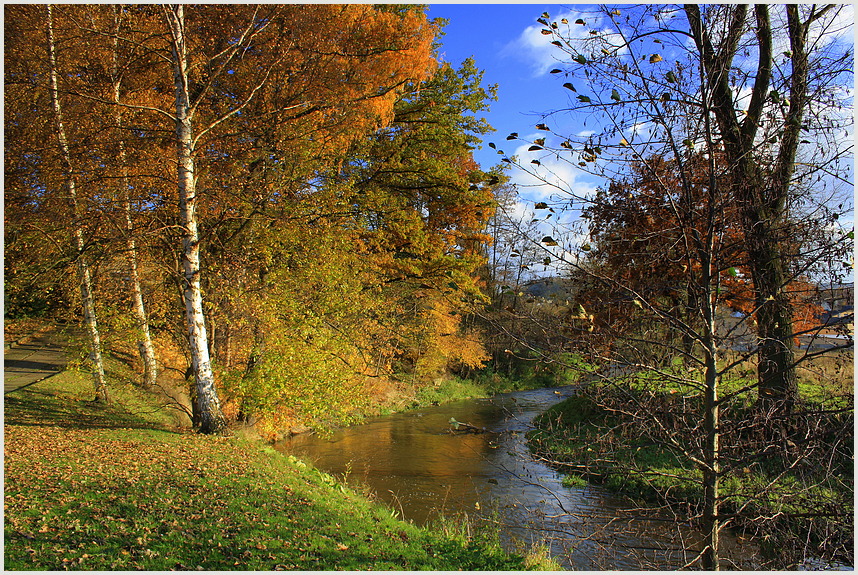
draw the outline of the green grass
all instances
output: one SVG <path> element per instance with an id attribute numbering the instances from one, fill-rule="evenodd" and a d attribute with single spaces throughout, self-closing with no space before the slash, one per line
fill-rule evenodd
<path id="1" fill-rule="evenodd" d="M 562 467 L 568 478 L 563 480 L 566 486 L 580 486 L 588 481 L 602 484 L 614 491 L 645 500 L 654 500 L 668 490 L 674 498 L 698 497 L 700 493 L 697 482 L 700 473 L 670 451 L 650 444 L 643 438 L 624 438 L 613 433 L 618 420 L 601 409 L 586 395 L 581 394 L 569 398 L 553 406 L 534 420 L 536 429 L 529 433 L 528 440 L 532 450 L 555 461 L 567 463 Z"/>
<path id="2" fill-rule="evenodd" d="M 154 409 L 145 395 L 112 383 L 112 396 L 125 402 L 106 406 L 89 402 L 90 394 L 84 374 L 71 372 L 7 396 L 5 408 L 5 568 L 12 570 L 167 570 L 172 569 L 247 570 L 297 569 L 302 570 L 517 570 L 526 568 L 526 557 L 505 553 L 491 536 L 420 528 L 397 519 L 392 511 L 366 499 L 325 474 L 292 457 L 283 456 L 263 444 L 235 437 L 211 437 L 171 431 L 171 415 Z"/>
<path id="3" fill-rule="evenodd" d="M 484 398 L 490 395 L 488 391 L 485 387 L 474 381 L 455 377 L 451 377 L 446 379 L 441 380 L 436 384 L 432 384 L 418 389 L 416 396 L 416 400 L 420 406 L 445 403 L 467 399 Z"/>
<path id="4" fill-rule="evenodd" d="M 851 421 L 852 394 L 844 393 L 837 381 L 804 381 L 800 388 L 802 404 L 808 409 L 806 417 L 827 430 L 824 434 L 816 434 L 811 454 L 827 453 L 822 463 L 793 463 L 796 455 L 775 450 L 758 460 L 744 460 L 752 448 L 746 440 L 762 441 L 763 428 L 737 436 L 722 435 L 722 463 L 727 473 L 722 477 L 720 491 L 723 512 L 744 511 L 735 518 L 734 526 L 758 529 L 763 516 L 766 536 L 759 542 L 768 556 L 786 566 L 793 559 L 788 550 L 800 552 L 804 545 L 822 542 L 829 548 L 819 551 L 848 562 L 854 527 L 850 519 L 854 503 L 854 480 Z M 676 382 L 661 380 L 653 373 L 627 378 L 621 391 L 604 384 L 597 385 L 550 408 L 534 420 L 536 429 L 527 435 L 532 451 L 554 463 L 567 477 L 563 485 L 579 488 L 584 481 L 599 483 L 616 492 L 641 500 L 689 504 L 693 509 L 703 502 L 702 471 L 679 451 L 656 442 L 656 424 L 633 420 L 623 410 L 634 410 L 634 400 L 645 400 L 668 415 L 698 410 L 701 399 L 690 387 L 678 390 Z M 732 422 L 752 422 L 757 415 L 754 405 L 755 391 L 737 396 L 722 413 L 722 428 L 729 429 Z M 747 373 L 738 372 L 721 387 L 727 390 L 738 390 L 752 381 Z M 694 450 L 692 430 L 679 431 L 676 436 Z M 819 414 L 817 408 L 847 408 L 845 413 Z M 607 411 L 603 405 L 612 405 L 615 411 Z M 596 396 L 610 399 L 603 404 Z M 728 467 L 735 458 L 741 463 Z"/>

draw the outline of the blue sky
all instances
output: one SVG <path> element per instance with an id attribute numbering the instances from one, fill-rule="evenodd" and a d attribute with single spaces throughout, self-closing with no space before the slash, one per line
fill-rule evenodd
<path id="1" fill-rule="evenodd" d="M 569 91 L 562 88 L 563 80 L 547 72 L 557 64 L 548 38 L 539 33 L 544 26 L 535 21 L 546 11 L 554 19 L 588 8 L 582 5 L 538 4 L 430 4 L 428 17 L 448 19 L 440 51 L 440 58 L 456 67 L 467 57 L 473 57 L 478 68 L 484 70 L 483 86 L 498 84 L 498 99 L 484 116 L 496 132 L 486 135 L 481 149 L 475 151 L 474 157 L 484 170 L 501 163 L 501 156 L 486 144 L 493 142 L 508 155 L 527 156 L 527 143 L 506 141 L 506 136 L 515 131 L 524 139 L 546 136 L 535 129 L 536 124 L 543 122 L 543 113 L 566 106 Z M 518 203 L 511 216 L 527 222 L 536 216 L 532 206 L 538 201 L 562 201 L 556 190 L 512 167 L 508 172 L 523 201 Z M 590 195 L 603 182 L 568 165 L 553 164 L 552 169 L 567 183 L 583 195 Z M 540 223 L 537 236 L 562 234 L 569 239 L 575 237 L 555 227 L 576 220 L 580 212 L 576 210 L 556 219 Z M 580 130 L 584 119 L 572 117 L 564 128 L 576 132 Z M 553 117 L 548 123 L 556 126 Z"/>
<path id="2" fill-rule="evenodd" d="M 566 5 L 546 4 L 431 4 L 428 13 L 430 18 L 440 17 L 448 20 L 440 52 L 441 58 L 455 66 L 468 57 L 473 57 L 478 68 L 484 70 L 484 85 L 498 84 L 498 101 L 492 103 L 490 112 L 485 114 L 486 119 L 498 131 L 485 137 L 485 142 L 481 150 L 476 151 L 475 158 L 485 170 L 500 162 L 500 156 L 485 144 L 492 140 L 507 153 L 514 152 L 506 144 L 506 136 L 513 131 L 523 135 L 535 132 L 534 127 L 542 118 L 540 114 L 563 106 L 568 99 L 557 78 L 548 74 L 545 62 L 551 60 L 550 51 L 533 46 L 534 39 L 539 43 L 538 30 L 543 27 L 535 21 L 545 11 L 553 16 L 570 11 Z"/>
<path id="3" fill-rule="evenodd" d="M 571 23 L 580 16 L 591 26 L 597 24 L 592 5 L 576 4 L 429 4 L 428 14 L 429 18 L 445 18 L 448 22 L 440 51 L 441 59 L 455 66 L 468 57 L 473 57 L 478 68 L 484 70 L 483 85 L 498 84 L 498 101 L 491 103 L 491 110 L 483 115 L 497 131 L 485 136 L 482 148 L 475 151 L 474 157 L 485 170 L 501 162 L 501 156 L 486 145 L 492 141 L 509 155 L 520 154 L 526 158 L 527 143 L 506 141 L 507 134 L 517 131 L 524 140 L 547 135 L 537 131 L 534 126 L 544 120 L 541 114 L 566 107 L 572 94 L 562 87 L 562 74 L 548 74 L 550 68 L 559 67 L 554 59 L 556 52 L 549 44 L 551 38 L 539 33 L 544 26 L 536 22 L 543 12 L 549 12 L 551 22 L 566 17 Z M 555 163 L 551 169 L 580 196 L 588 196 L 605 182 L 570 165 L 559 167 Z M 522 195 L 531 202 L 551 200 L 547 189 L 514 168 L 508 172 Z M 558 133 L 575 134 L 587 130 L 585 115 L 562 115 L 563 126 L 557 126 L 558 117 L 552 117 L 546 123 Z M 854 23 L 854 13 L 848 5 L 842 13 L 843 20 Z M 851 42 L 853 37 L 849 27 L 843 41 Z M 854 86 L 848 86 L 849 94 L 854 94 Z M 848 141 L 854 140 L 850 127 Z M 524 206 L 519 207 L 523 216 Z M 853 217 L 849 214 L 849 226 Z M 567 217 L 576 217 L 568 212 Z"/>

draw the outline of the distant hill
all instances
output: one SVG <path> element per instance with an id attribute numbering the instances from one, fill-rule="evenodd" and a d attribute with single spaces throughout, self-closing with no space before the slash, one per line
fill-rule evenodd
<path id="1" fill-rule="evenodd" d="M 535 297 L 550 299 L 571 299 L 574 295 L 576 290 L 574 282 L 570 279 L 557 277 L 547 277 L 529 281 L 522 286 L 522 291 L 526 294 Z"/>

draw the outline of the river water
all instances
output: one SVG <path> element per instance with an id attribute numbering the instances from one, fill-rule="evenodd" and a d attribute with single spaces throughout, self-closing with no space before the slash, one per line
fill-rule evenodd
<path id="1" fill-rule="evenodd" d="M 304 458 L 324 471 L 357 484 L 366 485 L 402 517 L 417 524 L 427 524 L 440 515 L 468 513 L 468 517 L 499 526 L 502 544 L 511 549 L 545 543 L 555 558 L 567 569 L 600 570 L 679 569 L 695 557 L 702 536 L 689 527 L 658 517 L 657 510 L 639 508 L 597 486 L 563 487 L 559 473 L 530 457 L 524 436 L 536 415 L 575 392 L 573 386 L 502 394 L 489 399 L 470 400 L 375 418 L 366 423 L 336 431 L 330 436 L 298 435 L 277 444 L 276 449 Z M 721 537 L 724 568 L 755 569 L 755 549 L 751 543 L 726 533 Z M 488 430 L 479 434 L 451 434 L 450 418 Z"/>

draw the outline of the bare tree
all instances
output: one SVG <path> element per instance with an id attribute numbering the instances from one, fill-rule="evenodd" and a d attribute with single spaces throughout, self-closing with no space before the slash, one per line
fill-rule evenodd
<path id="1" fill-rule="evenodd" d="M 709 6 L 677 9 L 660 6 L 605 8 L 552 21 L 546 12 L 538 21 L 559 52 L 557 74 L 570 94 L 570 107 L 547 114 L 535 128 L 546 135 L 529 141 L 531 155 L 506 159 L 555 189 L 554 200 L 534 207 L 561 209 L 571 204 L 586 209 L 590 238 L 556 233 L 533 241 L 550 257 L 569 264 L 580 283 L 578 310 L 557 317 L 553 332 L 565 332 L 567 348 L 595 350 L 603 366 L 604 385 L 591 393 L 608 420 L 599 439 L 600 455 L 581 467 L 590 472 L 626 465 L 669 506 L 672 496 L 659 491 L 650 468 L 639 466 L 626 450 L 629 438 L 645 439 L 676 460 L 696 470 L 678 481 L 699 491 L 700 506 L 678 515 L 700 521 L 707 538 L 698 558 L 704 569 L 719 568 L 719 534 L 726 525 L 774 529 L 769 512 L 798 524 L 801 513 L 829 522 L 834 515 L 809 494 L 822 486 L 839 485 L 840 498 L 852 486 L 835 472 L 815 474 L 828 456 L 842 461 L 844 451 L 833 454 L 825 436 L 839 442 L 851 435 L 851 398 L 798 409 L 796 365 L 812 353 L 796 358 L 793 323 L 795 295 L 815 263 L 829 261 L 851 246 L 852 232 L 819 220 L 818 199 L 835 196 L 838 186 L 849 187 L 848 159 L 852 147 L 844 138 L 810 157 L 810 150 L 835 130 L 848 130 L 852 123 L 844 82 L 851 79 L 851 46 L 837 40 L 844 30 L 836 7 L 789 6 L 773 26 L 767 6 Z M 557 177 L 552 166 L 570 165 L 613 182 L 593 197 L 579 194 Z M 574 136 L 562 124 L 567 113 L 590 113 L 599 127 L 592 135 Z M 757 382 L 724 386 L 725 378 L 757 356 Z M 846 520 L 832 538 L 807 528 L 824 542 L 814 548 L 822 556 L 828 543 L 842 553 L 851 528 Z M 743 288 L 752 291 L 752 308 L 742 318 L 729 317 L 730 297 Z M 823 226 L 835 232 L 811 246 L 799 231 Z M 758 389 L 757 411 L 746 409 L 747 394 Z M 771 497 L 781 497 L 803 510 L 791 512 Z M 754 475 L 759 468 L 759 483 L 736 481 L 742 474 Z M 802 484 L 796 492 L 785 487 L 791 480 Z"/>

